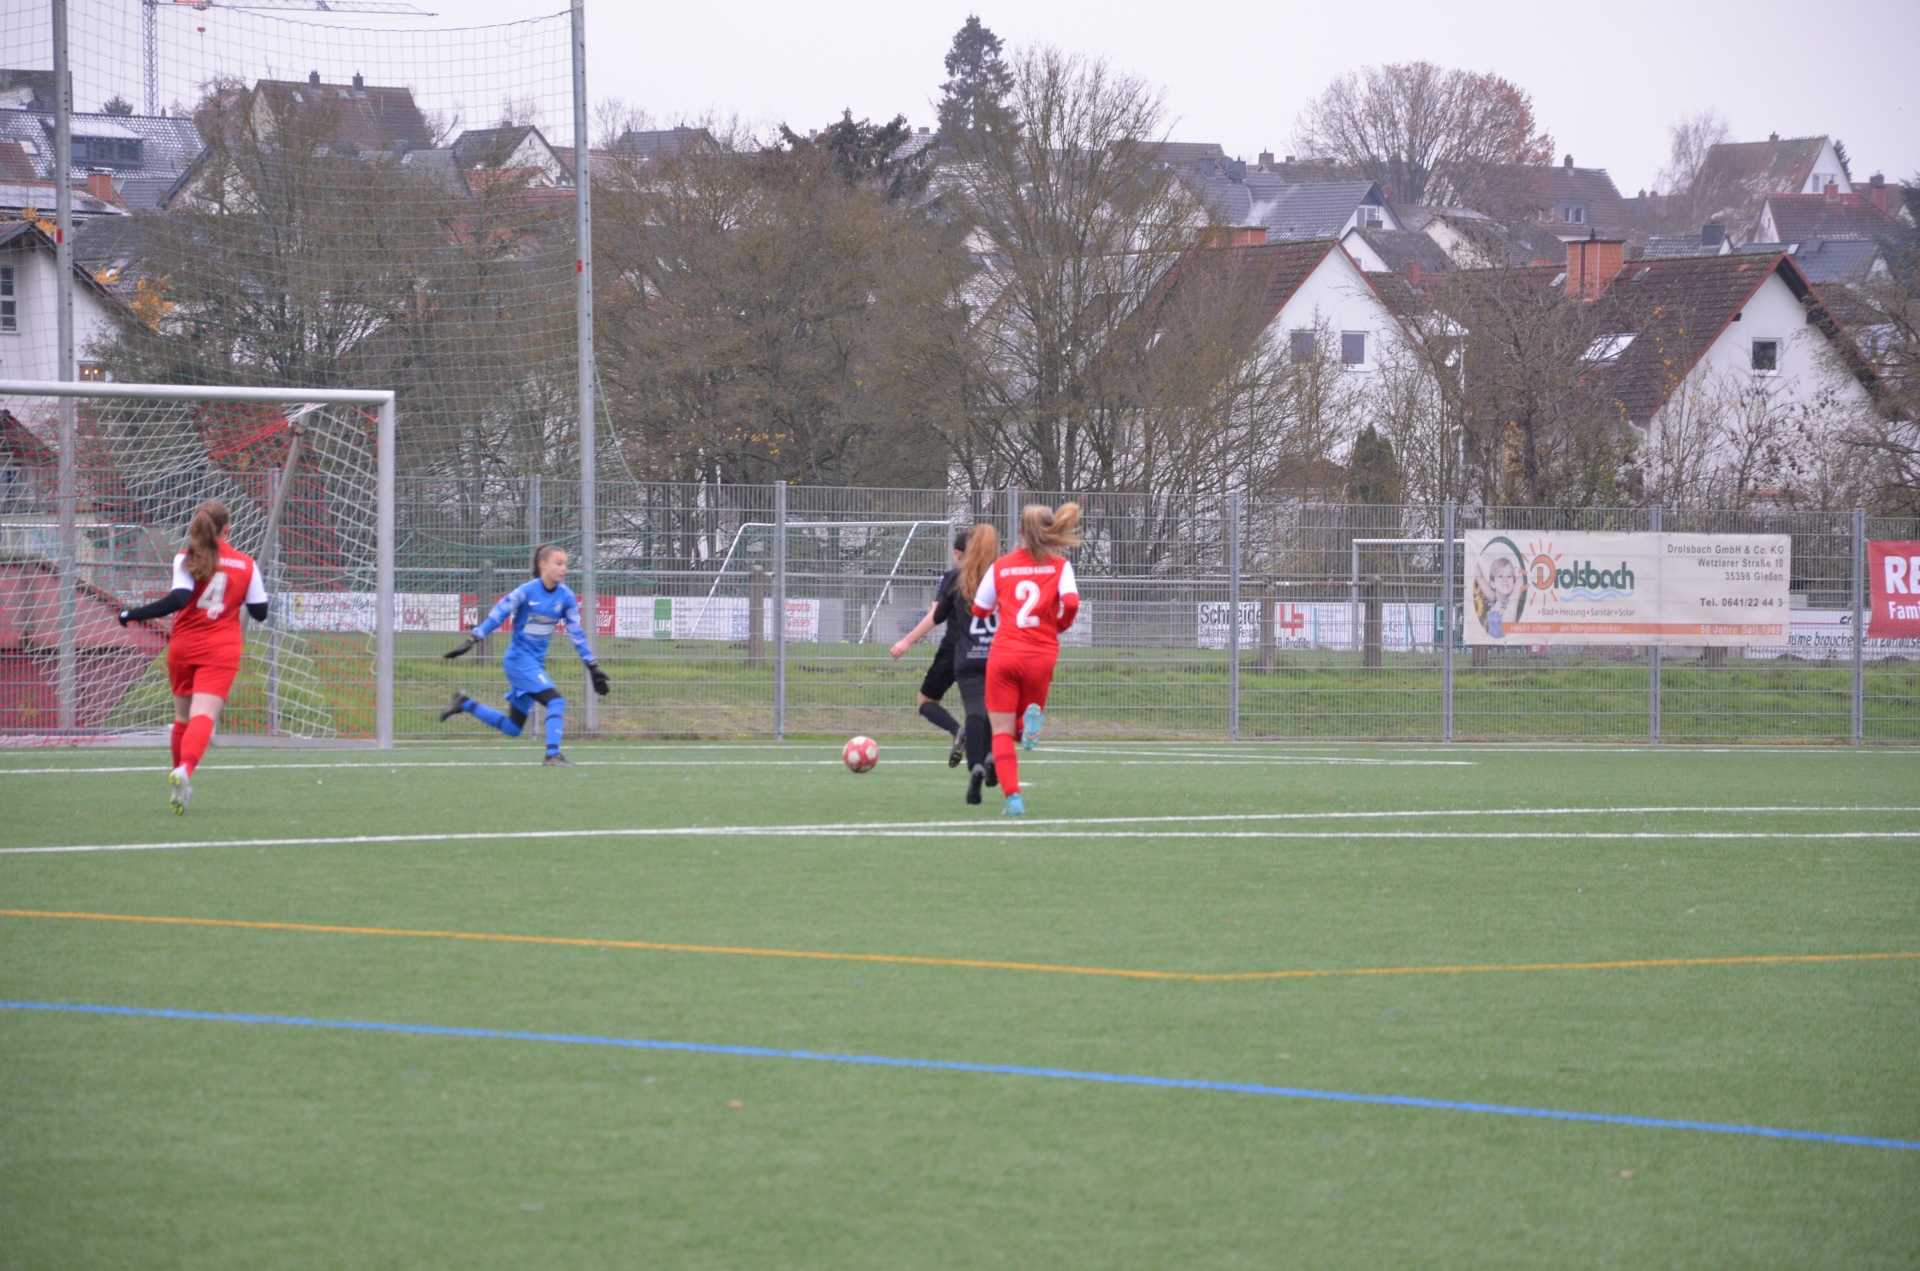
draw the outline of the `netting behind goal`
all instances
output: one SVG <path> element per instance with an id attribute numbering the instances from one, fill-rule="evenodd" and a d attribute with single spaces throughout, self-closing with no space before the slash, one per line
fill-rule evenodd
<path id="1" fill-rule="evenodd" d="M 371 738 L 377 735 L 378 406 L 362 404 L 248 402 L 195 396 L 129 397 L 0 395 L 0 744 L 62 744 L 164 731 L 174 712 L 164 659 L 169 619 L 120 627 L 117 610 L 164 596 L 188 520 L 201 501 L 217 499 L 231 510 L 230 543 L 255 557 L 273 602 L 267 624 L 244 619 L 247 654 L 220 723 L 221 734 L 296 739 Z M 63 435 L 72 436 L 72 531 L 63 532 L 60 470 Z"/>

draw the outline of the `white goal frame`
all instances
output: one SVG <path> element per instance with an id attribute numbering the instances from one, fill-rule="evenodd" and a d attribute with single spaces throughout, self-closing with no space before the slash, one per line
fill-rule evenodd
<path id="1" fill-rule="evenodd" d="M 73 382 L 0 379 L 0 398 L 52 398 L 68 405 L 79 400 L 132 399 L 291 405 L 341 405 L 377 408 L 376 480 L 375 731 L 372 748 L 391 749 L 394 743 L 395 437 L 395 393 L 389 390 L 367 390 L 142 384 L 95 381 Z M 77 577 L 77 480 L 74 411 L 61 409 L 58 455 L 58 542 L 61 600 L 59 691 L 64 714 L 71 716 L 74 686 L 77 619 L 73 594 Z"/>

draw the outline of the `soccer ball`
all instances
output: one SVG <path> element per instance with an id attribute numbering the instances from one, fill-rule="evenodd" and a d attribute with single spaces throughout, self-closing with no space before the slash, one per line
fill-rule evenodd
<path id="1" fill-rule="evenodd" d="M 866 773 L 876 766 L 879 758 L 879 748 L 874 740 L 865 736 L 856 736 L 849 740 L 843 748 L 843 761 L 850 770 L 856 773 Z"/>

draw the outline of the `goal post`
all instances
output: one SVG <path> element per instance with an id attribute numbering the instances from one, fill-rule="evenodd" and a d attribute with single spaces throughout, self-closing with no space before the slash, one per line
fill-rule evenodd
<path id="1" fill-rule="evenodd" d="M 219 728 L 227 739 L 392 746 L 395 607 L 395 400 L 392 391 L 0 380 L 0 745 L 53 745 L 162 740 L 172 713 L 160 630 L 118 626 L 116 610 L 165 594 L 172 559 L 195 505 L 218 498 L 233 514 L 228 537 L 257 560 L 273 604 L 265 625 L 248 624 L 246 661 Z"/>

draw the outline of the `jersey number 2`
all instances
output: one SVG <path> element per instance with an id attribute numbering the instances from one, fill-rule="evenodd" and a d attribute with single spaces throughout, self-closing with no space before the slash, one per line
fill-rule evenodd
<path id="1" fill-rule="evenodd" d="M 205 611 L 210 620 L 217 620 L 225 610 L 224 597 L 228 584 L 228 574 L 223 570 L 217 570 L 208 582 L 196 606 Z"/>
<path id="2" fill-rule="evenodd" d="M 1031 580 L 1022 580 L 1015 587 L 1015 599 L 1021 602 L 1016 619 L 1016 626 L 1020 628 L 1033 628 L 1040 626 L 1040 618 L 1033 612 L 1039 605 L 1042 595 L 1042 588 Z"/>

